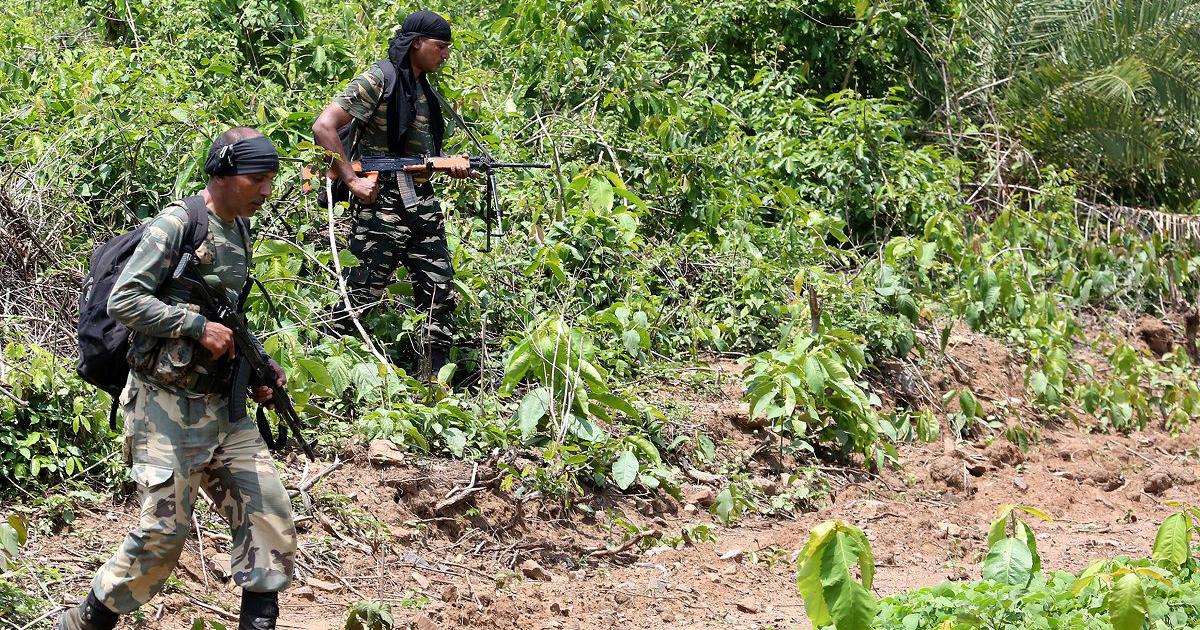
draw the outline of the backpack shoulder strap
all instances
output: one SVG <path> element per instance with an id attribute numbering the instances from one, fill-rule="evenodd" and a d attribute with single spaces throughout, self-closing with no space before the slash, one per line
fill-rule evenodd
<path id="1" fill-rule="evenodd" d="M 183 249 L 175 259 L 181 258 L 183 253 L 193 253 L 207 239 L 209 223 L 208 215 L 209 211 L 202 196 L 197 194 L 184 198 L 183 203 L 187 212 L 188 219 L 184 234 Z"/>

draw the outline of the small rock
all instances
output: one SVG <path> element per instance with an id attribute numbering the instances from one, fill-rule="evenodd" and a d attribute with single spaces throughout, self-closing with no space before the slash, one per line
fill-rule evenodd
<path id="1" fill-rule="evenodd" d="M 312 601 L 315 600 L 315 592 L 310 586 L 304 585 L 291 590 L 290 588 L 289 593 L 297 597 Z"/>
<path id="2" fill-rule="evenodd" d="M 220 579 L 225 579 L 231 576 L 231 556 L 226 553 L 215 553 L 209 559 L 210 568 Z"/>
<path id="3" fill-rule="evenodd" d="M 519 567 L 521 572 L 525 577 L 533 580 L 546 581 L 551 579 L 550 574 L 538 563 L 532 559 L 527 559 Z"/>
<path id="4" fill-rule="evenodd" d="M 1028 490 L 1028 485 L 1026 481 L 1020 476 L 1016 476 L 1013 480 L 1014 486 L 1018 488 L 1019 490 L 1024 491 Z"/>
<path id="5" fill-rule="evenodd" d="M 686 503 L 698 505 L 704 507 L 710 507 L 715 501 L 716 493 L 711 487 L 705 486 L 688 486 L 684 493 Z"/>
<path id="6" fill-rule="evenodd" d="M 424 576 L 418 572 L 414 571 L 410 574 L 412 579 L 416 582 L 421 589 L 428 589 L 430 585 L 430 581 Z"/>
<path id="7" fill-rule="evenodd" d="M 631 601 L 632 597 L 627 593 L 619 591 L 613 594 L 614 601 L 618 604 L 625 604 Z"/>
<path id="8" fill-rule="evenodd" d="M 404 452 L 395 444 L 389 440 L 379 439 L 370 441 L 368 452 L 368 458 L 371 463 L 381 466 L 400 466 L 405 464 Z"/>
<path id="9" fill-rule="evenodd" d="M 417 630 L 438 630 L 439 627 L 427 614 L 421 613 L 416 615 L 410 623 L 410 628 Z"/>
<path id="10" fill-rule="evenodd" d="M 452 585 L 447 585 L 442 589 L 440 594 L 441 598 L 444 602 L 454 602 L 458 600 L 459 596 L 459 592 L 457 586 L 450 584 Z"/>
<path id="11" fill-rule="evenodd" d="M 782 490 L 781 486 L 777 481 L 763 477 L 755 477 L 752 482 L 757 487 L 767 496 L 774 496 L 780 494 Z"/>
<path id="12" fill-rule="evenodd" d="M 740 549 L 732 549 L 725 552 L 720 555 L 720 560 L 730 560 L 739 561 L 742 559 L 743 553 Z"/>
<path id="13" fill-rule="evenodd" d="M 762 608 L 755 603 L 747 600 L 744 600 L 737 602 L 736 606 L 739 611 L 748 614 L 758 614 Z"/>
<path id="14" fill-rule="evenodd" d="M 572 571 L 568 574 L 571 580 L 580 581 L 585 580 L 587 576 L 586 570 L 582 569 L 577 569 L 579 570 Z"/>
<path id="15" fill-rule="evenodd" d="M 675 622 L 675 616 L 671 613 L 667 611 L 663 611 L 660 617 L 663 622 L 669 624 Z"/>
<path id="16" fill-rule="evenodd" d="M 563 605 L 557 602 L 555 602 L 550 604 L 550 611 L 565 617 L 569 617 L 572 611 L 572 607 Z"/>
<path id="17" fill-rule="evenodd" d="M 962 534 L 962 528 L 955 524 L 948 522 L 941 522 L 938 526 L 942 538 L 959 538 Z"/>
<path id="18" fill-rule="evenodd" d="M 945 484 L 949 489 L 967 490 L 968 485 L 965 467 L 962 461 L 954 457 L 943 455 L 929 463 L 929 472 L 931 479 Z"/>
<path id="19" fill-rule="evenodd" d="M 1175 485 L 1170 475 L 1162 472 L 1152 474 L 1146 482 L 1144 488 L 1145 492 L 1152 495 L 1160 495 Z"/>
<path id="20" fill-rule="evenodd" d="M 314 588 L 315 589 L 327 592 L 335 592 L 341 590 L 342 586 L 339 584 L 322 580 L 311 576 L 306 579 L 306 584 Z"/>

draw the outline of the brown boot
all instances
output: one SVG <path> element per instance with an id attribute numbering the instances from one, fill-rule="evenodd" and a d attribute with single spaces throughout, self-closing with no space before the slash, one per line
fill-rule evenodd
<path id="1" fill-rule="evenodd" d="M 110 610 L 96 598 L 94 592 L 89 591 L 87 598 L 76 607 L 68 610 L 60 615 L 56 630 L 112 630 L 116 625 L 118 618 L 118 614 Z"/>

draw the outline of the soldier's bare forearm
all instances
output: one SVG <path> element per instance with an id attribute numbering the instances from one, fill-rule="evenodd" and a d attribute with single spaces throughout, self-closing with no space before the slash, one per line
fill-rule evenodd
<path id="1" fill-rule="evenodd" d="M 334 162 L 331 167 L 341 181 L 352 181 L 356 176 L 350 162 L 350 158 L 336 130 L 351 121 L 350 115 L 336 105 L 330 105 L 322 113 L 313 124 L 314 137 L 318 144 L 331 152 L 334 156 Z"/>

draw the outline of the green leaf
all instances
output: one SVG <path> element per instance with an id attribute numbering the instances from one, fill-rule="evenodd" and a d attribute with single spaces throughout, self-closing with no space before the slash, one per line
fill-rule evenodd
<path id="1" fill-rule="evenodd" d="M 803 365 L 806 380 L 808 384 L 810 392 L 814 395 L 821 395 L 824 391 L 824 385 L 825 373 L 816 357 L 810 355 L 805 357 Z"/>
<path id="2" fill-rule="evenodd" d="M 25 520 L 14 513 L 7 518 L 7 522 L 13 529 L 16 533 L 17 537 L 17 544 L 24 545 L 28 539 L 28 531 Z"/>
<path id="3" fill-rule="evenodd" d="M 726 487 L 719 492 L 714 503 L 713 510 L 723 524 L 728 525 L 731 521 L 734 515 L 735 508 L 733 496 L 730 488 Z"/>
<path id="4" fill-rule="evenodd" d="M 544 387 L 540 387 L 527 393 L 523 398 L 514 417 L 523 440 L 528 440 L 536 431 L 540 422 L 548 413 L 550 400 L 550 391 Z"/>
<path id="5" fill-rule="evenodd" d="M 828 610 L 834 624 L 838 630 L 855 630 L 869 628 L 878 610 L 878 606 L 870 592 L 861 584 L 854 580 L 851 573 L 851 567 L 857 565 L 861 550 L 859 541 L 847 532 L 838 531 L 830 538 L 821 555 L 821 581 Z"/>
<path id="6" fill-rule="evenodd" d="M 1190 543 L 1192 531 L 1192 525 L 1190 517 L 1185 511 L 1168 516 L 1159 527 L 1153 546 L 1152 557 L 1154 561 L 1177 567 L 1185 563 L 1190 558 Z"/>
<path id="7" fill-rule="evenodd" d="M 622 397 L 609 393 L 599 392 L 592 394 L 591 398 L 602 405 L 621 412 L 630 418 L 635 420 L 641 417 L 638 412 L 629 401 Z"/>
<path id="8" fill-rule="evenodd" d="M 315 383 L 328 390 L 333 391 L 334 383 L 325 364 L 316 360 L 305 358 L 301 358 L 296 361 Z"/>
<path id="9" fill-rule="evenodd" d="M 611 471 L 612 477 L 619 489 L 624 490 L 628 489 L 637 478 L 640 466 L 636 456 L 631 450 L 624 450 L 613 464 Z"/>
<path id="10" fill-rule="evenodd" d="M 1109 617 L 1114 630 L 1141 630 L 1145 620 L 1148 608 L 1145 592 L 1139 576 L 1134 573 L 1129 573 L 1116 580 L 1107 598 L 1107 605 L 1109 612 Z"/>
<path id="11" fill-rule="evenodd" d="M 1008 519 L 1007 512 L 993 521 L 989 529 L 987 540 L 987 544 L 989 548 L 1007 536 L 1006 528 Z"/>
<path id="12" fill-rule="evenodd" d="M 641 336 L 637 330 L 631 329 L 626 331 L 621 335 L 626 349 L 631 355 L 637 355 L 641 346 Z"/>
<path id="13" fill-rule="evenodd" d="M 1022 586 L 1027 585 L 1032 577 L 1033 558 L 1028 546 L 1020 540 L 1013 538 L 1005 538 L 991 547 L 984 562 L 983 573 L 984 579 L 1015 586 Z"/>
<path id="14" fill-rule="evenodd" d="M 593 211 L 600 213 L 605 213 L 612 209 L 614 201 L 614 192 L 612 184 L 605 178 L 595 177 L 591 179 L 588 190 L 588 198 Z"/>

